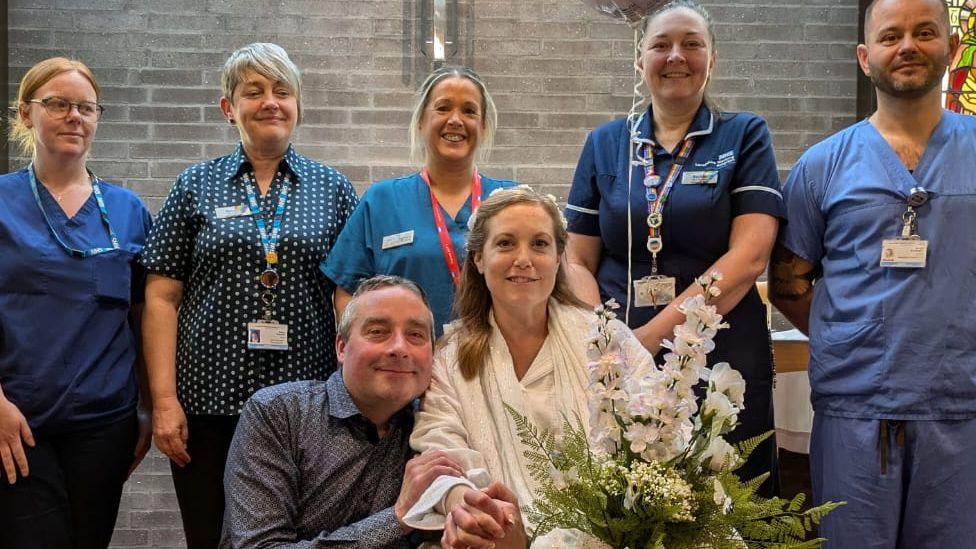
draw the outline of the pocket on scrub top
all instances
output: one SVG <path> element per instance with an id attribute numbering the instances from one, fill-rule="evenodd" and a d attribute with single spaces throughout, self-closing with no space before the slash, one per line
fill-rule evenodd
<path id="1" fill-rule="evenodd" d="M 116 302 L 128 304 L 131 299 L 131 283 L 133 254 L 123 250 L 116 250 L 97 255 L 90 258 L 92 266 L 92 276 L 94 287 L 93 295 L 97 301 Z"/>

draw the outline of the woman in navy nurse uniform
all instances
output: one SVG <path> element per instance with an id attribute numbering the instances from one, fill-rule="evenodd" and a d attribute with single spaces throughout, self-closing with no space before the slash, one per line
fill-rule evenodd
<path id="1" fill-rule="evenodd" d="M 124 481 L 148 450 L 149 423 L 137 420 L 137 401 L 136 366 L 142 364 L 136 337 L 145 276 L 135 260 L 143 248 L 150 223 L 149 213 L 136 194 L 101 180 L 85 166 L 100 115 L 99 88 L 90 70 L 82 62 L 53 57 L 37 64 L 24 75 L 18 92 L 12 138 L 32 160 L 30 166 L 0 177 L 0 340 L 0 445 L 4 482 L 0 482 L 0 545 L 6 548 L 105 548 L 111 540 Z"/>
<path id="2" fill-rule="evenodd" d="M 332 253 L 322 264 L 322 270 L 336 285 L 335 302 L 338 319 L 360 281 L 377 274 L 395 274 L 416 281 L 429 295 L 438 337 L 450 319 L 454 292 L 458 284 L 468 230 L 468 220 L 482 200 L 497 188 L 513 186 L 511 181 L 492 179 L 477 172 L 475 160 L 486 158 L 492 143 L 497 117 L 495 106 L 481 78 L 468 68 L 445 66 L 432 72 L 422 85 L 411 122 L 410 138 L 413 157 L 424 160 L 424 168 L 418 173 L 375 183 L 369 187 L 341 233 Z"/>
<path id="3" fill-rule="evenodd" d="M 596 128 L 587 139 L 579 161 L 567 205 L 570 238 L 567 252 L 575 287 L 583 300 L 593 303 L 614 297 L 622 306 L 621 314 L 647 349 L 658 353 L 664 338 L 672 338 L 674 326 L 685 320 L 675 305 L 701 290 L 693 282 L 696 277 L 716 269 L 724 275 L 716 304 L 732 327 L 716 336 L 716 350 L 709 355 L 709 364 L 726 361 L 742 373 L 747 383 L 745 409 L 739 416 L 740 424 L 729 439 L 741 440 L 773 429 L 772 389 L 773 367 L 765 309 L 754 283 L 765 269 L 784 209 L 770 136 L 764 120 L 750 113 L 721 113 L 705 100 L 706 86 L 714 64 L 714 37 L 707 13 L 694 1 L 680 0 L 669 3 L 647 18 L 638 66 L 650 91 L 650 105 L 637 122 L 633 137 L 623 119 Z M 779 493 L 775 440 L 770 439 L 757 449 L 739 473 L 747 479 L 769 471 L 772 478 L 763 485 L 765 495 Z M 632 145 L 638 161 L 627 174 Z"/>

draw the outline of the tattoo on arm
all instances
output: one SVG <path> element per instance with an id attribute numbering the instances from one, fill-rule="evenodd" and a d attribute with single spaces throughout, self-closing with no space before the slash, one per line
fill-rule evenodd
<path id="1" fill-rule="evenodd" d="M 813 291 L 813 281 L 818 277 L 815 267 L 778 243 L 774 249 L 772 254 L 769 273 L 770 290 L 781 299 L 793 301 L 802 299 Z"/>

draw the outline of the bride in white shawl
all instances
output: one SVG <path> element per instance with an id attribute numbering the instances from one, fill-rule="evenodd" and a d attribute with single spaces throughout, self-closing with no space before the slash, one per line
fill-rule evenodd
<path id="1" fill-rule="evenodd" d="M 484 467 L 492 479 L 505 485 L 523 506 L 532 502 L 536 485 L 530 477 L 514 424 L 503 405 L 508 403 L 540 428 L 559 432 L 564 416 L 588 422 L 586 387 L 588 383 L 586 347 L 594 315 L 571 291 L 566 281 L 564 255 L 567 238 L 564 220 L 554 200 L 524 187 L 495 191 L 481 206 L 472 218 L 460 288 L 457 292 L 455 306 L 459 318 L 445 336 L 435 357 L 432 383 L 416 416 L 411 442 L 416 451 L 446 450 L 466 470 Z M 439 504 L 444 512 L 455 511 L 445 524 L 444 544 L 450 547 L 519 545 L 514 539 L 491 539 L 491 528 L 472 526 L 488 517 L 471 506 L 455 490 Z M 617 323 L 618 340 L 627 354 L 634 360 L 653 360 L 622 323 Z"/>

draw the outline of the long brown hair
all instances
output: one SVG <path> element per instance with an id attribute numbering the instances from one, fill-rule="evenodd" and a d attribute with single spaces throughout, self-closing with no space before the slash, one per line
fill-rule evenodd
<path id="1" fill-rule="evenodd" d="M 461 373 L 465 379 L 473 379 L 480 371 L 487 355 L 491 330 L 489 315 L 492 305 L 492 297 L 484 277 L 475 264 L 475 255 L 483 251 L 488 235 L 487 223 L 502 210 L 517 204 L 535 204 L 542 208 L 552 220 L 557 252 L 560 258 L 557 270 L 554 288 L 551 297 L 560 303 L 586 308 L 586 304 L 577 298 L 570 288 L 567 280 L 564 253 L 568 238 L 562 215 L 554 199 L 539 193 L 526 186 L 497 190 L 482 203 L 476 213 L 468 237 L 466 249 L 467 253 L 462 269 L 460 286 L 455 295 L 454 311 L 460 325 L 452 336 L 458 339 L 458 360 Z"/>
<path id="2" fill-rule="evenodd" d="M 100 89 L 91 70 L 83 62 L 63 57 L 53 57 L 39 62 L 29 69 L 21 79 L 14 105 L 16 112 L 13 117 L 9 132 L 9 138 L 17 147 L 21 155 L 33 157 L 36 151 L 36 142 L 34 132 L 23 122 L 21 107 L 28 104 L 37 90 L 52 79 L 64 73 L 77 71 L 89 81 L 96 95 L 96 101 L 100 96 Z"/>

